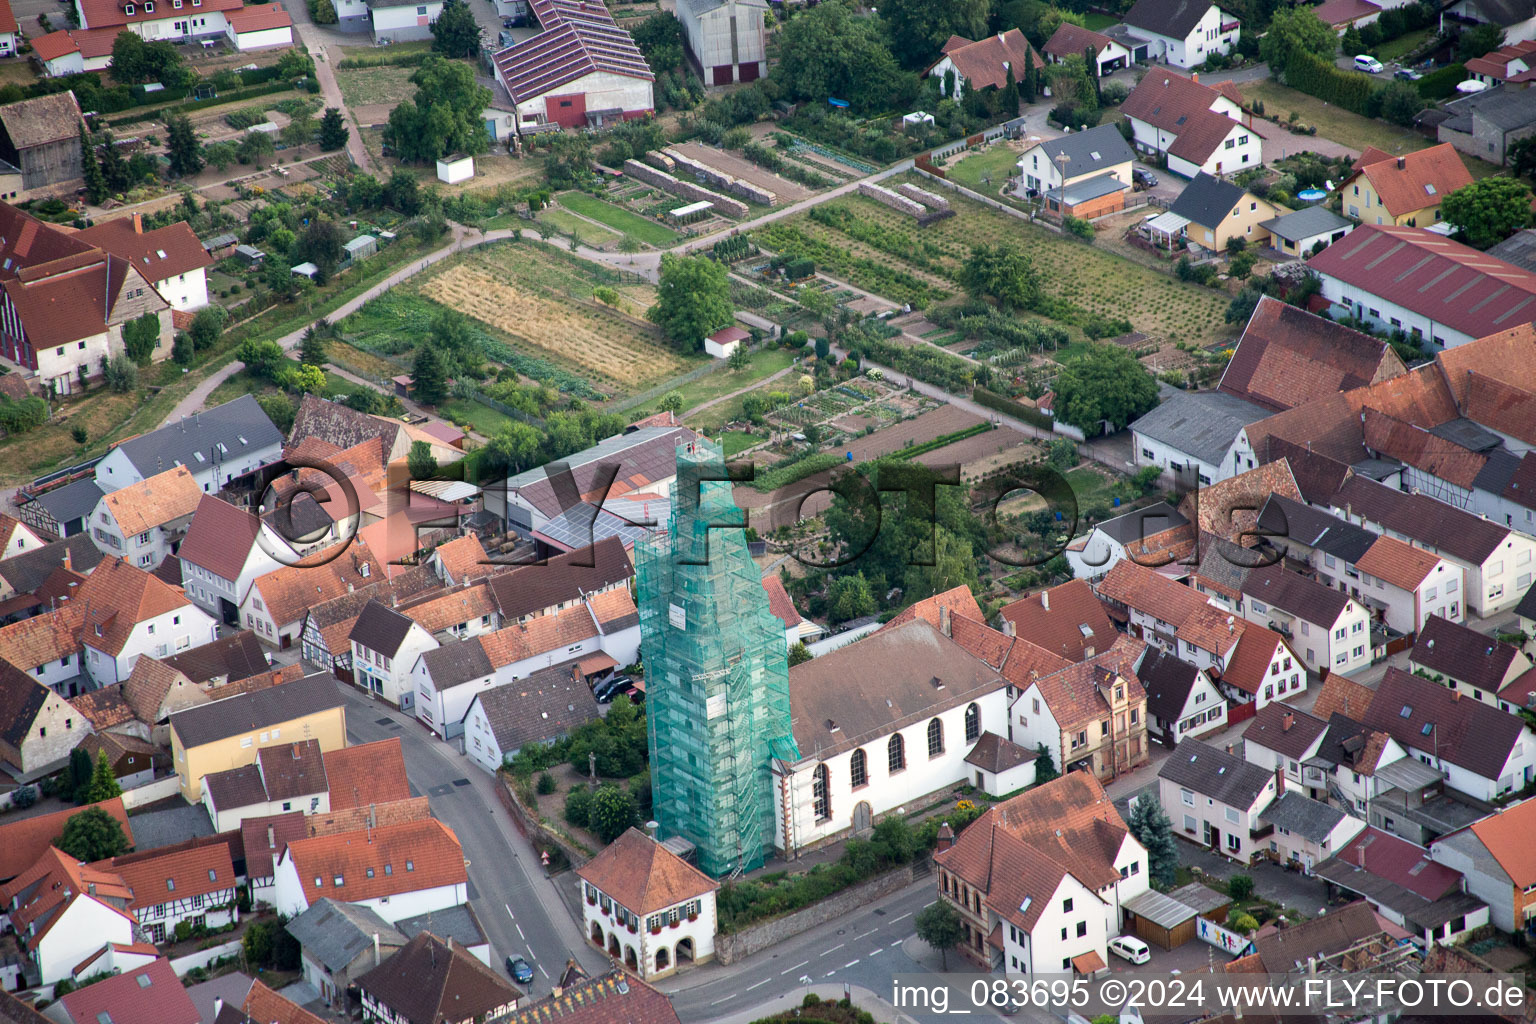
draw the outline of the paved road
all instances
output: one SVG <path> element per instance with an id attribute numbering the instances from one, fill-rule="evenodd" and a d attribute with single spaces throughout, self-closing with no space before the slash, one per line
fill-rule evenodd
<path id="1" fill-rule="evenodd" d="M 576 883 L 569 872 L 552 881 L 544 876 L 537 853 L 517 829 L 495 795 L 493 778 L 424 728 L 414 717 L 372 700 L 353 687 L 337 683 L 347 699 L 348 742 L 353 744 L 400 737 L 413 794 L 430 796 L 432 813 L 457 833 L 469 866 L 469 900 L 487 934 L 498 970 L 506 955 L 525 955 L 534 966 L 536 978 L 528 991 L 537 996 L 546 995 L 572 955 L 590 972 L 608 968 L 608 958 L 585 943 L 553 886 Z"/>
<path id="2" fill-rule="evenodd" d="M 280 0 L 289 14 L 300 41 L 315 59 L 317 80 L 320 84 L 325 106 L 338 108 L 349 123 L 350 131 L 346 149 L 351 160 L 360 172 L 370 172 L 373 167 L 361 138 L 360 129 L 356 119 L 347 106 L 331 64 L 342 57 L 338 50 L 333 56 L 327 49 L 327 44 L 334 41 L 328 32 L 316 25 L 310 15 L 306 0 Z M 355 37 L 356 45 L 365 45 L 369 39 L 365 33 Z"/>

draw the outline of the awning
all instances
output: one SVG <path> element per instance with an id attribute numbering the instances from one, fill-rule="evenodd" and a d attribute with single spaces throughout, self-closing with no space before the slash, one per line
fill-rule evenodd
<path id="1" fill-rule="evenodd" d="M 1181 215 L 1168 211 L 1150 220 L 1146 225 L 1148 229 L 1172 236 L 1177 234 L 1190 223 L 1189 219 Z"/>
<path id="2" fill-rule="evenodd" d="M 578 664 L 579 671 L 585 676 L 617 668 L 617 662 L 610 656 L 602 651 L 579 659 Z"/>
<path id="3" fill-rule="evenodd" d="M 1002 935 L 1002 927 L 1000 921 L 988 937 L 988 944 L 998 949 L 1005 949 Z"/>
<path id="4" fill-rule="evenodd" d="M 1105 961 L 1095 949 L 1070 959 L 1075 972 L 1081 975 L 1090 977 L 1098 972 L 1106 969 Z"/>
<path id="5" fill-rule="evenodd" d="M 451 503 L 460 502 L 478 496 L 481 492 L 477 486 L 462 481 L 446 480 L 412 480 L 409 486 L 412 491 L 435 498 L 440 501 Z"/>

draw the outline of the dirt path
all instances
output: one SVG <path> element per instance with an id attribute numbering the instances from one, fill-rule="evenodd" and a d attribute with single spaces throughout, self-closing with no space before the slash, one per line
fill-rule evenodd
<path id="1" fill-rule="evenodd" d="M 682 413 L 678 418 L 684 420 L 711 407 L 753 390 L 760 388 L 788 374 L 798 368 L 793 364 L 758 381 L 700 404 Z"/>

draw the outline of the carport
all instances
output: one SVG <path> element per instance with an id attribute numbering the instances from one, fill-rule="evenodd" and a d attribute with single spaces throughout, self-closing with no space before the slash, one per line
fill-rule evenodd
<path id="1" fill-rule="evenodd" d="M 1134 933 L 1143 940 L 1167 950 L 1171 950 L 1193 939 L 1196 934 L 1196 910 L 1166 894 L 1150 890 L 1122 904 L 1127 926 L 1134 927 Z"/>

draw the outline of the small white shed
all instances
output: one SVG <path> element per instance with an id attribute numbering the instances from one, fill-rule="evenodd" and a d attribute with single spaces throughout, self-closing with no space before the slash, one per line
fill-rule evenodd
<path id="1" fill-rule="evenodd" d="M 705 349 L 707 353 L 717 358 L 725 359 L 730 357 L 734 352 L 746 339 L 750 338 L 750 333 L 741 327 L 733 325 L 722 329 L 707 337 L 705 341 Z"/>
<path id="2" fill-rule="evenodd" d="M 970 781 L 979 789 L 991 796 L 1005 796 L 1035 783 L 1037 753 L 995 733 L 984 732 L 964 760 L 972 777 Z"/>
<path id="3" fill-rule="evenodd" d="M 313 280 L 317 274 L 319 270 L 318 266 L 312 262 L 305 262 L 291 268 L 292 274 Z"/>
<path id="4" fill-rule="evenodd" d="M 471 155 L 456 154 L 437 160 L 437 178 L 444 183 L 453 184 L 473 178 L 475 174 L 474 161 Z"/>

